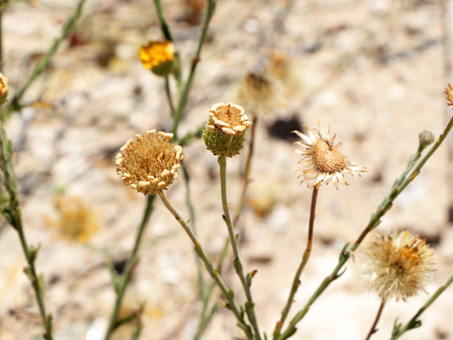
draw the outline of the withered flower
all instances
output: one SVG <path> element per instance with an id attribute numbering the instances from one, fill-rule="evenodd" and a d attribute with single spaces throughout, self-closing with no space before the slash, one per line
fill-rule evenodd
<path id="1" fill-rule="evenodd" d="M 208 149 L 215 155 L 229 157 L 236 155 L 242 149 L 246 131 L 251 125 L 251 123 L 246 115 L 244 110 L 241 106 L 231 103 L 226 104 L 222 102 L 211 106 L 209 119 L 203 131 L 203 139 Z"/>
<path id="2" fill-rule="evenodd" d="M 303 140 L 294 143 L 304 149 L 295 151 L 303 156 L 299 163 L 303 167 L 298 170 L 300 182 L 309 181 L 308 187 L 318 187 L 324 184 L 328 184 L 331 180 L 338 190 L 338 182 L 348 185 L 344 177 L 344 174 L 358 175 L 360 177 L 360 173 L 366 171 L 365 166 L 351 162 L 338 150 L 342 143 L 334 144 L 335 134 L 331 137 L 327 128 L 319 123 L 319 130 L 312 131 L 306 124 L 307 136 L 298 131 L 292 131 Z"/>
<path id="3" fill-rule="evenodd" d="M 426 241 L 407 231 L 378 234 L 375 239 L 366 252 L 359 260 L 359 277 L 361 282 L 383 299 L 392 298 L 405 300 L 421 291 L 425 291 L 424 287 L 433 277 L 435 269 L 435 263 L 433 253 Z"/>
<path id="4" fill-rule="evenodd" d="M 237 102 L 241 103 L 242 106 L 246 108 L 248 113 L 254 116 L 262 116 L 276 112 L 287 104 L 285 98 L 283 85 L 277 80 L 271 76 L 264 74 L 252 73 L 248 74 L 241 84 L 237 94 Z"/>
<path id="5" fill-rule="evenodd" d="M 131 139 L 121 148 L 121 152 L 117 154 L 116 158 L 117 172 L 122 178 L 123 182 L 135 190 L 144 194 L 155 194 L 167 189 L 170 184 L 178 177 L 179 162 L 183 159 L 182 147 L 171 143 L 173 135 L 171 133 L 157 132 L 153 129 L 144 135 L 135 135 L 135 142 Z"/>
<path id="6" fill-rule="evenodd" d="M 453 106 L 453 88 L 451 84 L 449 83 L 447 83 L 447 87 L 445 89 L 445 96 L 447 101 L 447 105 L 449 106 Z"/>

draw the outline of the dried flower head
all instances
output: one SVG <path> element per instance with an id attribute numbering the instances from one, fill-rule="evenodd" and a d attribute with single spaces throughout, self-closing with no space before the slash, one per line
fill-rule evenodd
<path id="1" fill-rule="evenodd" d="M 93 234 L 95 234 L 99 228 L 100 223 L 98 214 L 88 205 L 84 202 L 82 198 L 74 196 L 70 196 L 58 195 L 55 200 L 55 204 L 58 214 L 56 218 L 47 220 L 47 224 L 51 227 L 56 229 L 57 233 L 62 237 L 68 240 L 85 243 L 89 241 Z"/>
<path id="2" fill-rule="evenodd" d="M 226 104 L 222 102 L 211 106 L 209 119 L 203 131 L 203 139 L 208 149 L 215 155 L 230 157 L 236 155 L 242 149 L 246 130 L 250 127 L 251 123 L 245 113 L 244 108 L 238 105 L 231 103 Z"/>
<path id="3" fill-rule="evenodd" d="M 124 183 L 138 192 L 145 194 L 155 194 L 167 189 L 170 184 L 178 177 L 179 162 L 183 159 L 182 149 L 180 145 L 175 145 L 171 143 L 173 135 L 171 133 L 157 132 L 153 130 L 146 132 L 145 136 L 139 135 L 135 135 L 135 142 L 131 139 L 121 148 L 121 152 L 117 154 L 116 159 L 117 173 L 121 176 Z"/>
<path id="4" fill-rule="evenodd" d="M 246 108 L 249 113 L 255 116 L 260 116 L 274 113 L 276 112 L 287 104 L 285 98 L 283 85 L 277 80 L 269 75 L 253 73 L 254 72 L 248 74 L 241 84 L 241 85 L 237 94 L 237 101 Z"/>
<path id="5" fill-rule="evenodd" d="M 398 301 L 400 298 L 404 301 L 409 297 L 417 294 L 420 290 L 425 291 L 424 287 L 428 281 L 432 280 L 435 269 L 435 263 L 433 253 L 426 241 L 407 231 L 389 233 L 378 234 L 375 240 L 369 247 L 366 253 L 360 258 L 359 269 L 359 276 L 361 281 L 372 291 L 376 292 L 380 298 L 394 298 Z"/>
<path id="6" fill-rule="evenodd" d="M 435 137 L 433 133 L 432 132 L 427 130 L 423 130 L 423 131 L 419 133 L 419 144 L 424 148 L 428 146 L 434 142 L 435 141 Z"/>
<path id="7" fill-rule="evenodd" d="M 175 49 L 174 44 L 170 41 L 166 41 L 162 42 L 158 41 L 150 41 L 146 46 L 142 46 L 139 51 L 139 57 L 145 68 L 149 69 L 157 75 L 161 76 L 165 76 L 169 74 L 173 71 Z"/>
<path id="8" fill-rule="evenodd" d="M 453 88 L 451 84 L 449 83 L 447 83 L 447 87 L 445 89 L 445 96 L 447 101 L 447 105 L 449 106 L 453 106 Z"/>
<path id="9" fill-rule="evenodd" d="M 303 140 L 294 143 L 304 149 L 295 151 L 303 156 L 299 163 L 303 165 L 301 169 L 298 170 L 300 182 L 309 181 L 308 187 L 318 187 L 324 184 L 328 184 L 331 180 L 338 190 L 338 182 L 348 185 L 343 175 L 347 173 L 352 175 L 357 174 L 360 178 L 360 173 L 366 171 L 365 166 L 350 162 L 339 150 L 341 143 L 334 145 L 335 134 L 330 138 L 329 130 L 319 123 L 319 130 L 312 131 L 306 124 L 307 136 L 298 131 L 292 131 Z"/>
<path id="10" fill-rule="evenodd" d="M 6 77 L 2 74 L 0 72 L 0 105 L 4 104 L 6 101 L 9 89 L 8 86 L 8 81 Z"/>

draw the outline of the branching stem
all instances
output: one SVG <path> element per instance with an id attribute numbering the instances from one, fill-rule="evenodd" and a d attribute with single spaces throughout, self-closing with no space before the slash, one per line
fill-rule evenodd
<path id="1" fill-rule="evenodd" d="M 378 329 L 376 327 L 381 316 L 386 302 L 386 298 L 382 298 L 381 303 L 374 321 L 370 330 L 365 340 L 369 340 L 373 334 L 377 332 Z"/>

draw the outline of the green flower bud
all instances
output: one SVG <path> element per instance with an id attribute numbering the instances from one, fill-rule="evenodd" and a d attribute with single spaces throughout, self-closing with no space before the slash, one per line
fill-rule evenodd
<path id="1" fill-rule="evenodd" d="M 236 155 L 242 149 L 246 130 L 250 127 L 251 123 L 246 115 L 245 116 L 244 110 L 241 106 L 231 103 L 226 104 L 222 102 L 211 106 L 209 119 L 203 131 L 203 139 L 208 149 L 215 155 L 229 157 Z"/>

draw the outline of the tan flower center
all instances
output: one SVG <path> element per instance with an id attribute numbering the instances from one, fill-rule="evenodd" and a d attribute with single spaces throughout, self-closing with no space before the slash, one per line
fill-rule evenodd
<path id="1" fill-rule="evenodd" d="M 339 151 L 337 147 L 330 146 L 327 142 L 320 140 L 315 143 L 314 148 L 313 159 L 316 165 L 317 169 L 323 172 L 335 172 L 344 170 L 345 162 L 344 157 Z"/>
<path id="2" fill-rule="evenodd" d="M 224 105 L 219 107 L 218 107 L 215 113 L 217 119 L 229 124 L 229 125 L 233 127 L 242 125 L 242 121 L 241 119 L 242 115 L 240 110 L 237 108 L 233 106 L 228 105 Z"/>

